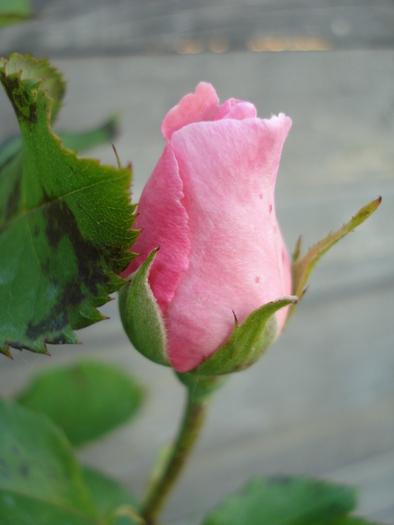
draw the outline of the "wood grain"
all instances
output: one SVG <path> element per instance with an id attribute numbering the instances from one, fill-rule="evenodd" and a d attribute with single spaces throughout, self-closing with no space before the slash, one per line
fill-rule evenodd
<path id="1" fill-rule="evenodd" d="M 169 0 L 67 0 L 33 0 L 35 19 L 27 24 L 6 29 L 0 35 L 0 47 L 6 55 L 15 50 L 23 53 L 30 52 L 36 55 L 66 56 L 96 56 L 126 54 L 164 54 L 261 50 L 296 49 L 392 49 L 394 45 L 394 9 L 391 0 L 333 2 L 328 0 L 302 0 L 295 2 L 284 0 L 196 0 L 184 2 Z"/>

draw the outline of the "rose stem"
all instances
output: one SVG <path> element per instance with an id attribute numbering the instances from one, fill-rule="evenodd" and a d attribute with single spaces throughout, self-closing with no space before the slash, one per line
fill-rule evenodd
<path id="1" fill-rule="evenodd" d="M 203 379 L 199 378 L 198 382 L 188 374 L 177 374 L 180 379 L 188 387 L 188 396 L 183 418 L 178 435 L 167 463 L 161 474 L 151 488 L 143 506 L 142 515 L 148 525 L 153 525 L 168 496 L 180 473 L 182 468 L 191 452 L 202 427 L 213 392 L 223 383 L 223 380 L 216 377 L 207 377 Z"/>

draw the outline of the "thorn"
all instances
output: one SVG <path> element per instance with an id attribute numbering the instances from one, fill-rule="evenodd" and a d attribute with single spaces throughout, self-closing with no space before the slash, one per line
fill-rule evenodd
<path id="1" fill-rule="evenodd" d="M 119 170 L 120 169 L 122 169 L 122 165 L 121 165 L 120 161 L 116 148 L 114 144 L 112 144 L 112 147 L 116 157 Z"/>
<path id="2" fill-rule="evenodd" d="M 13 357 L 11 353 L 5 355 L 10 358 L 12 361 L 13 359 Z"/>
<path id="3" fill-rule="evenodd" d="M 75 344 L 81 345 L 84 343 L 82 341 L 78 339 Z"/>
<path id="4" fill-rule="evenodd" d="M 307 285 L 306 288 L 305 287 L 303 291 L 302 291 L 300 299 L 303 297 L 304 297 L 304 296 L 309 288 L 309 285 Z"/>
<path id="5" fill-rule="evenodd" d="M 233 309 L 232 312 L 234 317 L 235 325 L 238 326 L 238 320 L 236 315 Z"/>
<path id="6" fill-rule="evenodd" d="M 382 198 L 380 195 L 377 200 L 378 200 L 380 205 L 380 202 L 381 204 Z"/>
<path id="7" fill-rule="evenodd" d="M 48 350 L 46 350 L 45 355 L 49 357 L 52 357 Z"/>

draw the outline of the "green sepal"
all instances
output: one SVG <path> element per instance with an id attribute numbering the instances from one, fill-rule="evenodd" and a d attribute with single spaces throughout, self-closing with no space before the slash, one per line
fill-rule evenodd
<path id="1" fill-rule="evenodd" d="M 226 374 L 245 369 L 257 361 L 264 352 L 269 348 L 276 338 L 277 332 L 277 322 L 275 314 L 280 309 L 289 305 L 297 304 L 298 298 L 294 296 L 286 296 L 270 302 L 255 310 L 239 325 L 235 316 L 235 326 L 233 332 L 221 347 L 200 365 L 190 372 L 194 374 L 209 375 L 219 375 Z"/>
<path id="2" fill-rule="evenodd" d="M 227 382 L 228 378 L 211 375 L 209 376 L 196 374 L 192 372 L 190 373 L 184 373 L 176 372 L 176 375 L 179 379 L 189 391 L 194 401 L 201 401 L 210 398 L 214 393 L 217 390 L 223 386 Z"/>
<path id="3" fill-rule="evenodd" d="M 292 271 L 292 283 L 293 281 L 292 293 L 301 299 L 305 291 L 305 287 L 308 279 L 314 267 L 323 254 L 327 252 L 331 247 L 371 216 L 381 203 L 381 196 L 359 210 L 351 220 L 334 233 L 331 233 L 308 250 L 306 254 L 300 258 L 301 238 L 298 238 L 293 256 Z M 289 310 L 287 320 L 289 319 L 294 309 L 294 304 Z"/>
<path id="4" fill-rule="evenodd" d="M 167 340 L 164 322 L 161 311 L 151 289 L 148 281 L 150 269 L 158 249 L 154 249 L 150 254 L 146 260 L 141 266 L 136 273 L 132 275 L 128 283 L 123 286 L 119 292 L 119 307 L 122 323 L 125 331 L 134 347 L 142 354 L 152 361 L 166 366 L 170 366 L 167 356 Z"/>

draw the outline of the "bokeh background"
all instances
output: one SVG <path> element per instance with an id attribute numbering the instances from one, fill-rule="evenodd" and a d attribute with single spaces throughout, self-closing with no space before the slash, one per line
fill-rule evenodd
<path id="1" fill-rule="evenodd" d="M 56 128 L 80 131 L 98 124 L 113 114 L 121 114 L 121 131 L 115 142 L 121 162 L 134 164 L 133 198 L 136 202 L 163 148 L 160 124 L 165 113 L 201 80 L 212 82 L 222 101 L 230 97 L 253 101 L 261 117 L 284 112 L 293 118 L 293 127 L 284 147 L 276 191 L 277 215 L 290 252 L 301 232 L 305 249 L 350 218 L 362 206 L 380 194 L 384 200 L 375 215 L 326 255 L 313 274 L 308 292 L 288 326 L 273 348 L 252 369 L 236 374 L 217 395 L 200 442 L 165 511 L 165 521 L 177 525 L 194 525 L 206 510 L 253 475 L 304 474 L 360 485 L 360 513 L 385 524 L 394 523 L 394 5 L 393 1 L 263 0 L 140 0 L 33 0 L 34 18 L 23 24 L 0 31 L 0 54 L 7 56 L 12 50 L 48 58 L 66 75 L 68 94 Z M 136 421 L 79 452 L 81 459 L 128 483 L 137 494 L 143 493 L 149 469 L 159 448 L 173 437 L 185 394 L 170 370 L 150 363 L 132 349 L 121 327 L 115 300 L 101 309 L 112 319 L 79 332 L 83 347 L 50 347 L 52 358 L 14 351 L 14 362 L 0 356 L 0 395 L 12 396 L 39 370 L 91 356 L 124 367 L 146 384 L 150 396 Z M 17 131 L 17 123 L 5 94 L 0 92 L 0 142 Z M 110 144 L 91 153 L 105 163 L 117 164 Z"/>

